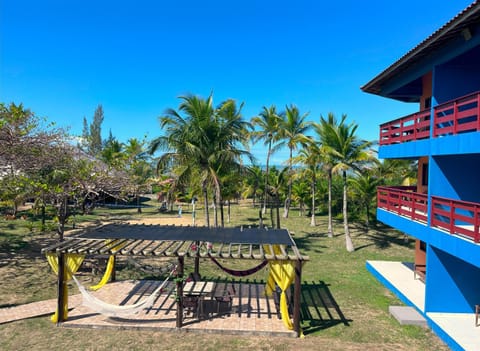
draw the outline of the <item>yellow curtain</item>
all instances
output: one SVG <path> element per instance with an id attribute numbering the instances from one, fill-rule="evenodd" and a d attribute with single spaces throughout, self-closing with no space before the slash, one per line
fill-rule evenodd
<path id="1" fill-rule="evenodd" d="M 293 325 L 288 312 L 288 304 L 286 292 L 292 283 L 295 276 L 295 267 L 293 261 L 285 261 L 273 260 L 269 262 L 270 271 L 265 290 L 266 295 L 270 296 L 275 289 L 275 284 L 278 285 L 281 290 L 280 303 L 280 309 L 281 317 L 288 330 L 293 330 Z M 273 245 L 274 254 L 280 254 L 281 250 L 279 245 Z M 272 254 L 269 246 L 264 246 L 265 250 L 268 254 Z"/>
<path id="2" fill-rule="evenodd" d="M 119 250 L 125 246 L 125 242 L 124 244 L 120 239 L 114 239 L 116 240 L 107 239 L 106 242 L 107 246 L 112 249 L 112 255 L 110 255 L 107 264 L 105 272 L 102 278 L 99 283 L 95 285 L 90 287 L 90 290 L 96 291 L 97 290 L 104 286 L 109 280 L 113 271 L 115 262 L 115 258 L 113 254 L 114 254 Z"/>
<path id="3" fill-rule="evenodd" d="M 66 263 L 64 271 L 65 279 L 66 282 L 72 279 L 72 275 L 74 275 L 81 265 L 84 259 L 84 255 L 74 254 L 65 254 L 65 261 Z M 49 263 L 51 267 L 55 274 L 58 274 L 58 256 L 54 253 L 47 253 L 46 256 Z M 68 316 L 68 287 L 65 283 L 63 301 L 63 314 L 65 321 Z M 51 318 L 52 323 L 58 323 L 58 308 L 55 313 Z"/>
<path id="4" fill-rule="evenodd" d="M 90 290 L 96 291 L 97 290 L 104 286 L 109 280 L 114 269 L 115 257 L 114 255 L 110 255 L 107 264 L 105 272 L 102 278 L 99 283 L 95 285 L 90 287 Z"/>

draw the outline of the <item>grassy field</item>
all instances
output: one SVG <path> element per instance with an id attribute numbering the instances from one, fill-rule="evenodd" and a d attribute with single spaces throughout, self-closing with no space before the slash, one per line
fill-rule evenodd
<path id="1" fill-rule="evenodd" d="M 368 273 L 365 267 L 365 261 L 379 259 L 405 261 L 413 261 L 413 242 L 408 240 L 401 234 L 385 227 L 378 226 L 367 231 L 359 224 L 352 224 L 351 229 L 356 251 L 349 254 L 345 249 L 345 240 L 341 223 L 336 223 L 334 239 L 326 237 L 326 217 L 317 217 L 317 226 L 311 227 L 309 218 L 301 217 L 294 209 L 287 220 L 282 218 L 282 227 L 287 228 L 292 232 L 301 252 L 310 256 L 310 261 L 304 267 L 302 279 L 306 283 L 304 288 L 321 287 L 327 290 L 338 305 L 347 323 L 338 318 L 305 320 L 303 324 L 305 339 L 251 337 L 208 334 L 202 335 L 179 333 L 92 330 L 57 328 L 45 317 L 37 318 L 0 325 L 0 350 L 45 350 L 53 348 L 63 348 L 89 350 L 149 350 L 153 349 L 174 350 L 338 350 L 449 350 L 429 329 L 411 326 L 402 326 L 388 314 L 388 305 L 402 304 Z M 50 271 L 45 259 L 40 254 L 40 249 L 57 239 L 50 234 L 40 234 L 28 220 L 5 221 L 1 219 L 0 224 L 0 307 L 9 306 L 56 297 L 55 276 Z M 159 214 L 156 207 L 144 209 L 143 214 L 137 214 L 135 209 L 96 209 L 93 215 L 76 217 L 76 228 L 99 221 L 137 219 L 146 220 L 162 216 L 173 218 L 175 214 Z M 233 206 L 230 226 L 257 225 L 258 210 L 247 204 Z M 222 273 L 208 261 L 201 264 L 201 272 L 205 279 L 223 277 Z M 140 278 L 139 272 L 126 267 L 118 272 L 117 277 L 123 279 Z M 266 271 L 261 271 L 248 279 L 260 281 L 266 279 Z M 191 216 L 188 206 L 183 206 L 183 218 Z M 197 211 L 197 223 L 202 223 L 202 211 Z M 236 267 L 245 263 L 237 262 Z"/>

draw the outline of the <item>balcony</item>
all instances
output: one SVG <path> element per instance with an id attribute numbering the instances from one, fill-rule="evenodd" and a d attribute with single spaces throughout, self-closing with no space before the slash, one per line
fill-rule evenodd
<path id="1" fill-rule="evenodd" d="M 480 243 L 480 203 L 476 203 L 445 198 L 435 196 L 431 196 L 430 203 L 427 195 L 415 192 L 416 187 L 377 187 L 377 207 L 410 219 L 419 222 L 428 223 L 428 210 L 430 207 L 430 226 L 451 234 L 461 236 L 476 243 Z"/>
<path id="2" fill-rule="evenodd" d="M 433 108 L 433 123 L 430 109 L 424 110 L 380 125 L 380 131 L 379 144 L 383 146 L 425 139 L 429 139 L 431 135 L 435 138 L 447 135 L 454 135 L 464 133 L 480 131 L 480 92 L 476 92 L 466 96 L 438 105 Z M 430 132 L 433 125 L 433 133 Z"/>

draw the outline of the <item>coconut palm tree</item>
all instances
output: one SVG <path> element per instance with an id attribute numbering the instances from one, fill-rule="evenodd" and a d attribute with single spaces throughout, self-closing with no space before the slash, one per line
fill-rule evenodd
<path id="1" fill-rule="evenodd" d="M 333 237 L 333 226 L 332 203 L 332 182 L 333 174 L 332 170 L 334 165 L 334 162 L 327 146 L 329 143 L 329 138 L 335 134 L 331 132 L 338 127 L 338 121 L 333 113 L 329 113 L 325 119 L 322 115 L 320 118 L 320 123 L 313 123 L 313 128 L 316 133 L 318 138 L 317 140 L 318 146 L 317 150 L 322 162 L 323 168 L 327 174 L 328 186 L 328 219 L 327 234 L 329 238 Z"/>
<path id="2" fill-rule="evenodd" d="M 306 167 L 302 173 L 305 176 L 310 179 L 311 195 L 311 226 L 316 226 L 315 210 L 316 206 L 316 192 L 317 174 L 319 170 L 321 163 L 321 158 L 322 154 L 318 144 L 312 139 L 308 138 L 304 148 L 300 151 L 299 155 L 295 159 L 295 161 L 304 164 Z"/>
<path id="3" fill-rule="evenodd" d="M 157 160 L 157 170 L 174 169 L 177 183 L 187 185 L 194 174 L 200 178 L 206 214 L 206 225 L 210 226 L 208 199 L 208 188 L 214 189 L 214 209 L 216 213 L 216 203 L 221 200 L 221 176 L 228 173 L 235 167 L 241 167 L 241 157 L 251 157 L 250 153 L 241 148 L 248 142 L 247 128 L 249 124 L 242 119 L 241 110 L 243 103 L 238 109 L 234 100 L 226 100 L 216 108 L 213 107 L 213 96 L 211 95 L 206 99 L 191 95 L 180 97 L 179 113 L 173 109 L 168 109 L 164 116 L 160 117 L 160 124 L 165 134 L 153 140 L 150 146 L 150 154 L 162 149 L 167 151 Z M 215 212 L 215 226 L 217 216 Z"/>
<path id="4" fill-rule="evenodd" d="M 305 134 L 309 129 L 311 125 L 308 121 L 305 120 L 308 115 L 308 113 L 301 115 L 299 109 L 294 105 L 286 106 L 285 114 L 281 114 L 282 119 L 279 124 L 279 137 L 281 141 L 280 145 L 287 145 L 289 152 L 288 170 L 289 168 L 288 193 L 285 202 L 283 218 L 288 218 L 289 210 L 291 201 L 292 187 L 293 151 L 297 150 L 298 145 L 305 139 Z"/>
<path id="5" fill-rule="evenodd" d="M 372 203 L 376 196 L 377 191 L 377 187 L 380 183 L 381 179 L 374 176 L 371 171 L 365 170 L 361 172 L 357 171 L 355 177 L 349 178 L 349 183 L 355 191 L 355 196 L 363 207 L 365 208 L 366 214 L 366 228 L 368 232 L 370 222 L 370 208 Z"/>
<path id="6" fill-rule="evenodd" d="M 346 247 L 348 252 L 353 252 L 355 249 L 350 235 L 348 223 L 347 200 L 347 170 L 360 170 L 362 165 L 374 159 L 368 151 L 372 143 L 367 141 L 362 140 L 357 137 L 356 133 L 358 125 L 354 123 L 348 124 L 346 122 L 347 115 L 343 115 L 342 118 L 336 127 L 331 123 L 326 130 L 326 137 L 323 145 L 326 149 L 328 153 L 332 158 L 334 165 L 331 172 L 341 172 L 343 179 L 343 216 L 346 241 Z"/>
<path id="7" fill-rule="evenodd" d="M 278 140 L 277 139 L 279 128 L 279 123 L 281 119 L 276 110 L 276 105 L 271 105 L 268 109 L 265 105 L 259 115 L 252 118 L 252 125 L 261 128 L 257 130 L 252 131 L 252 139 L 254 143 L 260 140 L 264 140 L 264 145 L 267 145 L 266 170 L 265 171 L 264 197 L 262 213 L 266 214 L 267 194 L 270 158 L 275 150 L 274 142 Z"/>

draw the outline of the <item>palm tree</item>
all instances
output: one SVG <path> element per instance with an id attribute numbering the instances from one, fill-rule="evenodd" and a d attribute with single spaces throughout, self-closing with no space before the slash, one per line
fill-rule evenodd
<path id="1" fill-rule="evenodd" d="M 150 146 L 150 153 L 163 149 L 168 151 L 158 158 L 157 170 L 170 169 L 175 170 L 176 183 L 188 185 L 195 173 L 200 179 L 204 201 L 206 225 L 210 226 L 208 199 L 208 187 L 214 188 L 215 220 L 216 226 L 216 203 L 221 200 L 221 176 L 236 167 L 241 167 L 241 157 L 251 157 L 250 153 L 240 147 L 247 144 L 248 137 L 247 129 L 249 124 L 242 119 L 241 112 L 242 103 L 238 109 L 234 100 L 227 100 L 220 104 L 218 108 L 213 108 L 213 96 L 211 95 L 206 99 L 191 95 L 179 97 L 182 101 L 179 106 L 179 112 L 169 108 L 164 116 L 160 117 L 161 128 L 164 129 L 165 134 L 155 139 Z"/>
<path id="2" fill-rule="evenodd" d="M 308 138 L 308 141 L 295 160 L 305 165 L 306 167 L 303 173 L 306 177 L 310 178 L 311 196 L 311 226 L 316 226 L 315 210 L 316 206 L 316 191 L 317 175 L 321 161 L 321 157 L 322 153 L 317 143 L 312 139 Z"/>
<path id="3" fill-rule="evenodd" d="M 328 144 L 330 143 L 329 139 L 334 135 L 333 131 L 338 127 L 338 121 L 333 113 L 329 113 L 327 117 L 328 118 L 320 117 L 320 123 L 313 123 L 313 128 L 318 137 L 318 153 L 322 161 L 323 167 L 327 174 L 328 186 L 328 221 L 327 234 L 331 239 L 333 236 L 333 226 L 332 203 L 332 183 L 333 173 L 332 171 L 334 163 L 332 156 L 329 152 Z"/>
<path id="4" fill-rule="evenodd" d="M 291 201 L 292 185 L 293 155 L 293 151 L 297 149 L 299 143 L 305 139 L 304 133 L 307 132 L 310 127 L 310 123 L 305 120 L 308 114 L 308 113 L 301 115 L 299 110 L 294 104 L 286 107 L 285 113 L 281 115 L 282 118 L 279 124 L 280 129 L 279 132 L 279 136 L 282 140 L 281 145 L 287 145 L 289 149 L 289 171 L 288 194 L 285 202 L 283 218 L 288 218 L 289 210 Z"/>
<path id="5" fill-rule="evenodd" d="M 246 177 L 244 178 L 243 185 L 244 189 L 242 194 L 244 198 L 249 198 L 251 195 L 252 199 L 253 207 L 257 206 L 256 205 L 256 200 L 257 196 L 261 191 L 260 187 L 264 177 L 264 174 L 260 166 L 255 165 L 246 168 Z M 266 196 L 264 193 L 264 199 Z"/>
<path id="6" fill-rule="evenodd" d="M 252 132 L 252 138 L 254 143 L 260 140 L 264 140 L 264 145 L 267 145 L 266 169 L 265 174 L 264 197 L 262 213 L 266 214 L 267 194 L 270 158 L 275 149 L 272 144 L 277 140 L 277 138 L 279 127 L 279 123 L 281 119 L 276 110 L 276 107 L 273 105 L 268 108 L 265 105 L 259 115 L 252 118 L 252 125 L 260 127 L 260 130 L 256 130 Z"/>
<path id="7" fill-rule="evenodd" d="M 359 201 L 362 206 L 364 206 L 366 213 L 366 228 L 368 232 L 370 222 L 370 207 L 372 203 L 376 196 L 377 191 L 377 187 L 380 183 L 381 179 L 374 176 L 371 171 L 367 170 L 362 171 L 364 172 L 356 172 L 356 176 L 349 179 L 349 184 L 354 188 L 355 192 L 355 196 Z"/>
<path id="8" fill-rule="evenodd" d="M 344 226 L 346 241 L 346 247 L 348 252 L 353 252 L 354 248 L 349 231 L 347 205 L 347 171 L 351 169 L 356 170 L 360 170 L 362 165 L 374 159 L 367 151 L 371 145 L 371 142 L 361 140 L 357 137 L 356 133 L 358 126 L 356 123 L 346 124 L 347 115 L 343 115 L 341 120 L 336 128 L 332 125 L 326 130 L 327 133 L 324 146 L 332 158 L 334 165 L 331 172 L 341 172 L 343 179 L 343 212 Z"/>

